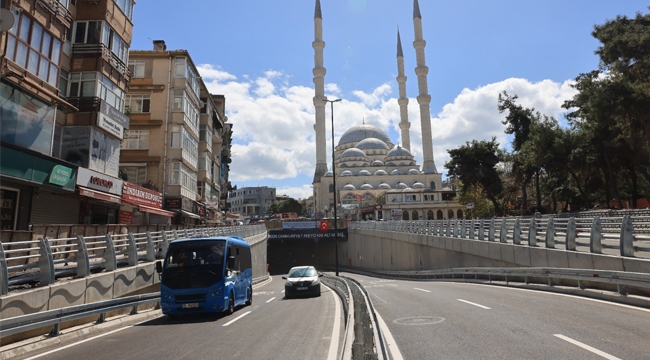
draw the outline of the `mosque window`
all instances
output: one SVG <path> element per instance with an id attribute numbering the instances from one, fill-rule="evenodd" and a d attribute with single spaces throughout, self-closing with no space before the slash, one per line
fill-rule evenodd
<path id="1" fill-rule="evenodd" d="M 331 184 L 329 186 L 329 192 L 332 193 L 334 192 L 334 186 L 335 185 Z"/>
<path id="2" fill-rule="evenodd" d="M 430 189 L 431 189 L 435 190 L 436 186 L 435 188 L 435 183 L 436 182 L 432 181 L 430 183 Z"/>

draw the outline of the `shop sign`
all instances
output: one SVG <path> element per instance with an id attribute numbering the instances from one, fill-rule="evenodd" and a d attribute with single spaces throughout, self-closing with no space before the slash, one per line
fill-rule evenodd
<path id="1" fill-rule="evenodd" d="M 183 197 L 182 200 L 181 209 L 189 212 L 196 213 L 195 209 L 194 208 L 194 204 L 192 200 Z"/>
<path id="2" fill-rule="evenodd" d="M 391 220 L 402 220 L 402 216 L 403 214 L 401 209 L 391 209 Z"/>
<path id="3" fill-rule="evenodd" d="M 130 120 L 129 116 L 125 114 L 103 100 L 101 100 L 100 109 L 100 113 L 105 115 L 118 125 L 125 129 L 129 129 Z"/>
<path id="4" fill-rule="evenodd" d="M 114 121 L 109 117 L 104 114 L 99 113 L 97 119 L 97 126 L 105 131 L 121 140 L 123 137 L 124 129 L 121 125 Z"/>
<path id="5" fill-rule="evenodd" d="M 162 193 L 154 191 L 128 182 L 124 182 L 122 192 L 122 199 L 127 202 L 138 205 L 142 205 L 157 208 L 162 208 Z"/>
<path id="6" fill-rule="evenodd" d="M 72 175 L 72 169 L 61 165 L 56 165 L 52 170 L 49 177 L 49 183 L 56 185 L 65 186 L 68 182 Z"/>
<path id="7" fill-rule="evenodd" d="M 373 212 L 376 210 L 381 210 L 382 208 L 382 206 L 380 205 L 375 205 L 371 206 L 366 206 L 361 208 L 361 212 Z"/>
<path id="8" fill-rule="evenodd" d="M 121 224 L 132 224 L 133 217 L 133 213 L 130 211 L 126 211 L 120 210 L 119 212 L 119 216 L 118 223 Z"/>
<path id="9" fill-rule="evenodd" d="M 180 210 L 181 208 L 181 199 L 179 198 L 165 198 L 164 201 L 164 207 L 165 209 L 174 210 Z"/>
<path id="10" fill-rule="evenodd" d="M 115 139 L 92 127 L 66 126 L 62 131 L 61 154 L 61 158 L 84 168 L 95 170 L 114 177 L 118 177 L 120 150 L 120 140 Z"/>
<path id="11" fill-rule="evenodd" d="M 77 176 L 77 185 L 96 190 L 113 194 L 118 196 L 122 196 L 123 180 L 114 178 L 98 172 L 84 168 L 79 168 Z"/>

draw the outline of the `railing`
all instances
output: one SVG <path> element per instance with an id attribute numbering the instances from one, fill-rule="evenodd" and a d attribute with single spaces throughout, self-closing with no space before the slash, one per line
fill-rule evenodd
<path id="1" fill-rule="evenodd" d="M 127 65 L 104 44 L 73 44 L 73 55 L 90 54 L 101 54 L 103 60 L 107 62 L 123 76 L 127 82 L 130 80 L 131 76 L 130 70 L 129 70 Z"/>
<path id="2" fill-rule="evenodd" d="M 618 255 L 626 257 L 650 257 L 650 239 L 649 233 L 650 216 L 634 216 L 626 215 L 621 217 L 595 218 L 500 218 L 473 220 L 458 219 L 442 220 L 398 221 L 368 221 L 349 223 L 349 229 L 375 230 L 430 235 L 533 246 L 543 245 L 547 248 L 556 248 L 560 246 L 569 251 L 583 251 L 600 254 Z"/>
<path id="3" fill-rule="evenodd" d="M 203 228 L 140 233 L 134 233 L 67 238 L 49 239 L 45 237 L 35 240 L 6 243 L 0 243 L 0 295 L 7 295 L 10 286 L 37 282 L 42 286 L 54 283 L 56 278 L 73 276 L 79 278 L 87 277 L 91 272 L 116 270 L 120 265 L 134 266 L 141 261 L 152 262 L 164 255 L 171 240 L 203 235 L 213 236 L 232 235 L 247 238 L 267 232 L 263 224 L 258 225 Z"/>

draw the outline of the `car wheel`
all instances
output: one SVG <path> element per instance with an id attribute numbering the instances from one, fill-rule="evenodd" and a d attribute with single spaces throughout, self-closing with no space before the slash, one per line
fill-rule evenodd
<path id="1" fill-rule="evenodd" d="M 253 305 L 252 304 L 252 296 L 253 298 L 252 291 L 252 287 L 249 287 L 248 292 L 248 298 L 245 304 L 247 306 Z"/>
<path id="2" fill-rule="evenodd" d="M 227 311 L 227 314 L 230 315 L 234 313 L 235 306 L 234 299 L 234 293 L 231 292 L 230 294 L 229 303 Z"/>

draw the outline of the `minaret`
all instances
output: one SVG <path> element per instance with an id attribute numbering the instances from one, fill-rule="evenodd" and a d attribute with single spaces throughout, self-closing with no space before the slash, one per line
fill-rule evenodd
<path id="1" fill-rule="evenodd" d="M 322 18 L 320 0 L 316 0 L 314 20 L 314 40 L 312 44 L 315 53 L 314 58 L 315 65 L 313 69 L 313 80 L 315 87 L 315 95 L 313 99 L 313 103 L 315 107 L 315 123 L 314 127 L 316 135 L 316 166 L 313 183 L 320 182 L 320 178 L 327 172 L 326 135 L 325 108 L 326 102 L 322 99 L 325 97 L 324 90 L 324 78 L 326 71 L 323 65 L 323 50 L 326 44 L 322 39 Z"/>
<path id="2" fill-rule="evenodd" d="M 406 82 L 407 78 L 404 72 L 404 59 L 402 49 L 400 34 L 398 28 L 397 39 L 397 55 L 398 75 L 396 79 L 399 85 L 399 95 L 398 102 L 400 109 L 400 122 L 399 126 L 401 130 L 401 137 L 402 147 L 411 150 L 409 129 L 411 125 L 408 119 L 408 108 L 407 108 L 409 101 L 406 95 Z"/>
<path id="3" fill-rule="evenodd" d="M 415 39 L 413 43 L 416 53 L 417 66 L 415 72 L 418 78 L 418 86 L 419 92 L 417 99 L 420 109 L 420 115 L 422 134 L 423 158 L 423 171 L 426 173 L 437 173 L 433 155 L 432 135 L 430 113 L 430 105 L 431 97 L 428 93 L 427 77 L 428 71 L 428 67 L 426 66 L 424 49 L 426 44 L 422 34 L 422 20 L 418 0 L 414 0 L 414 27 Z"/>

